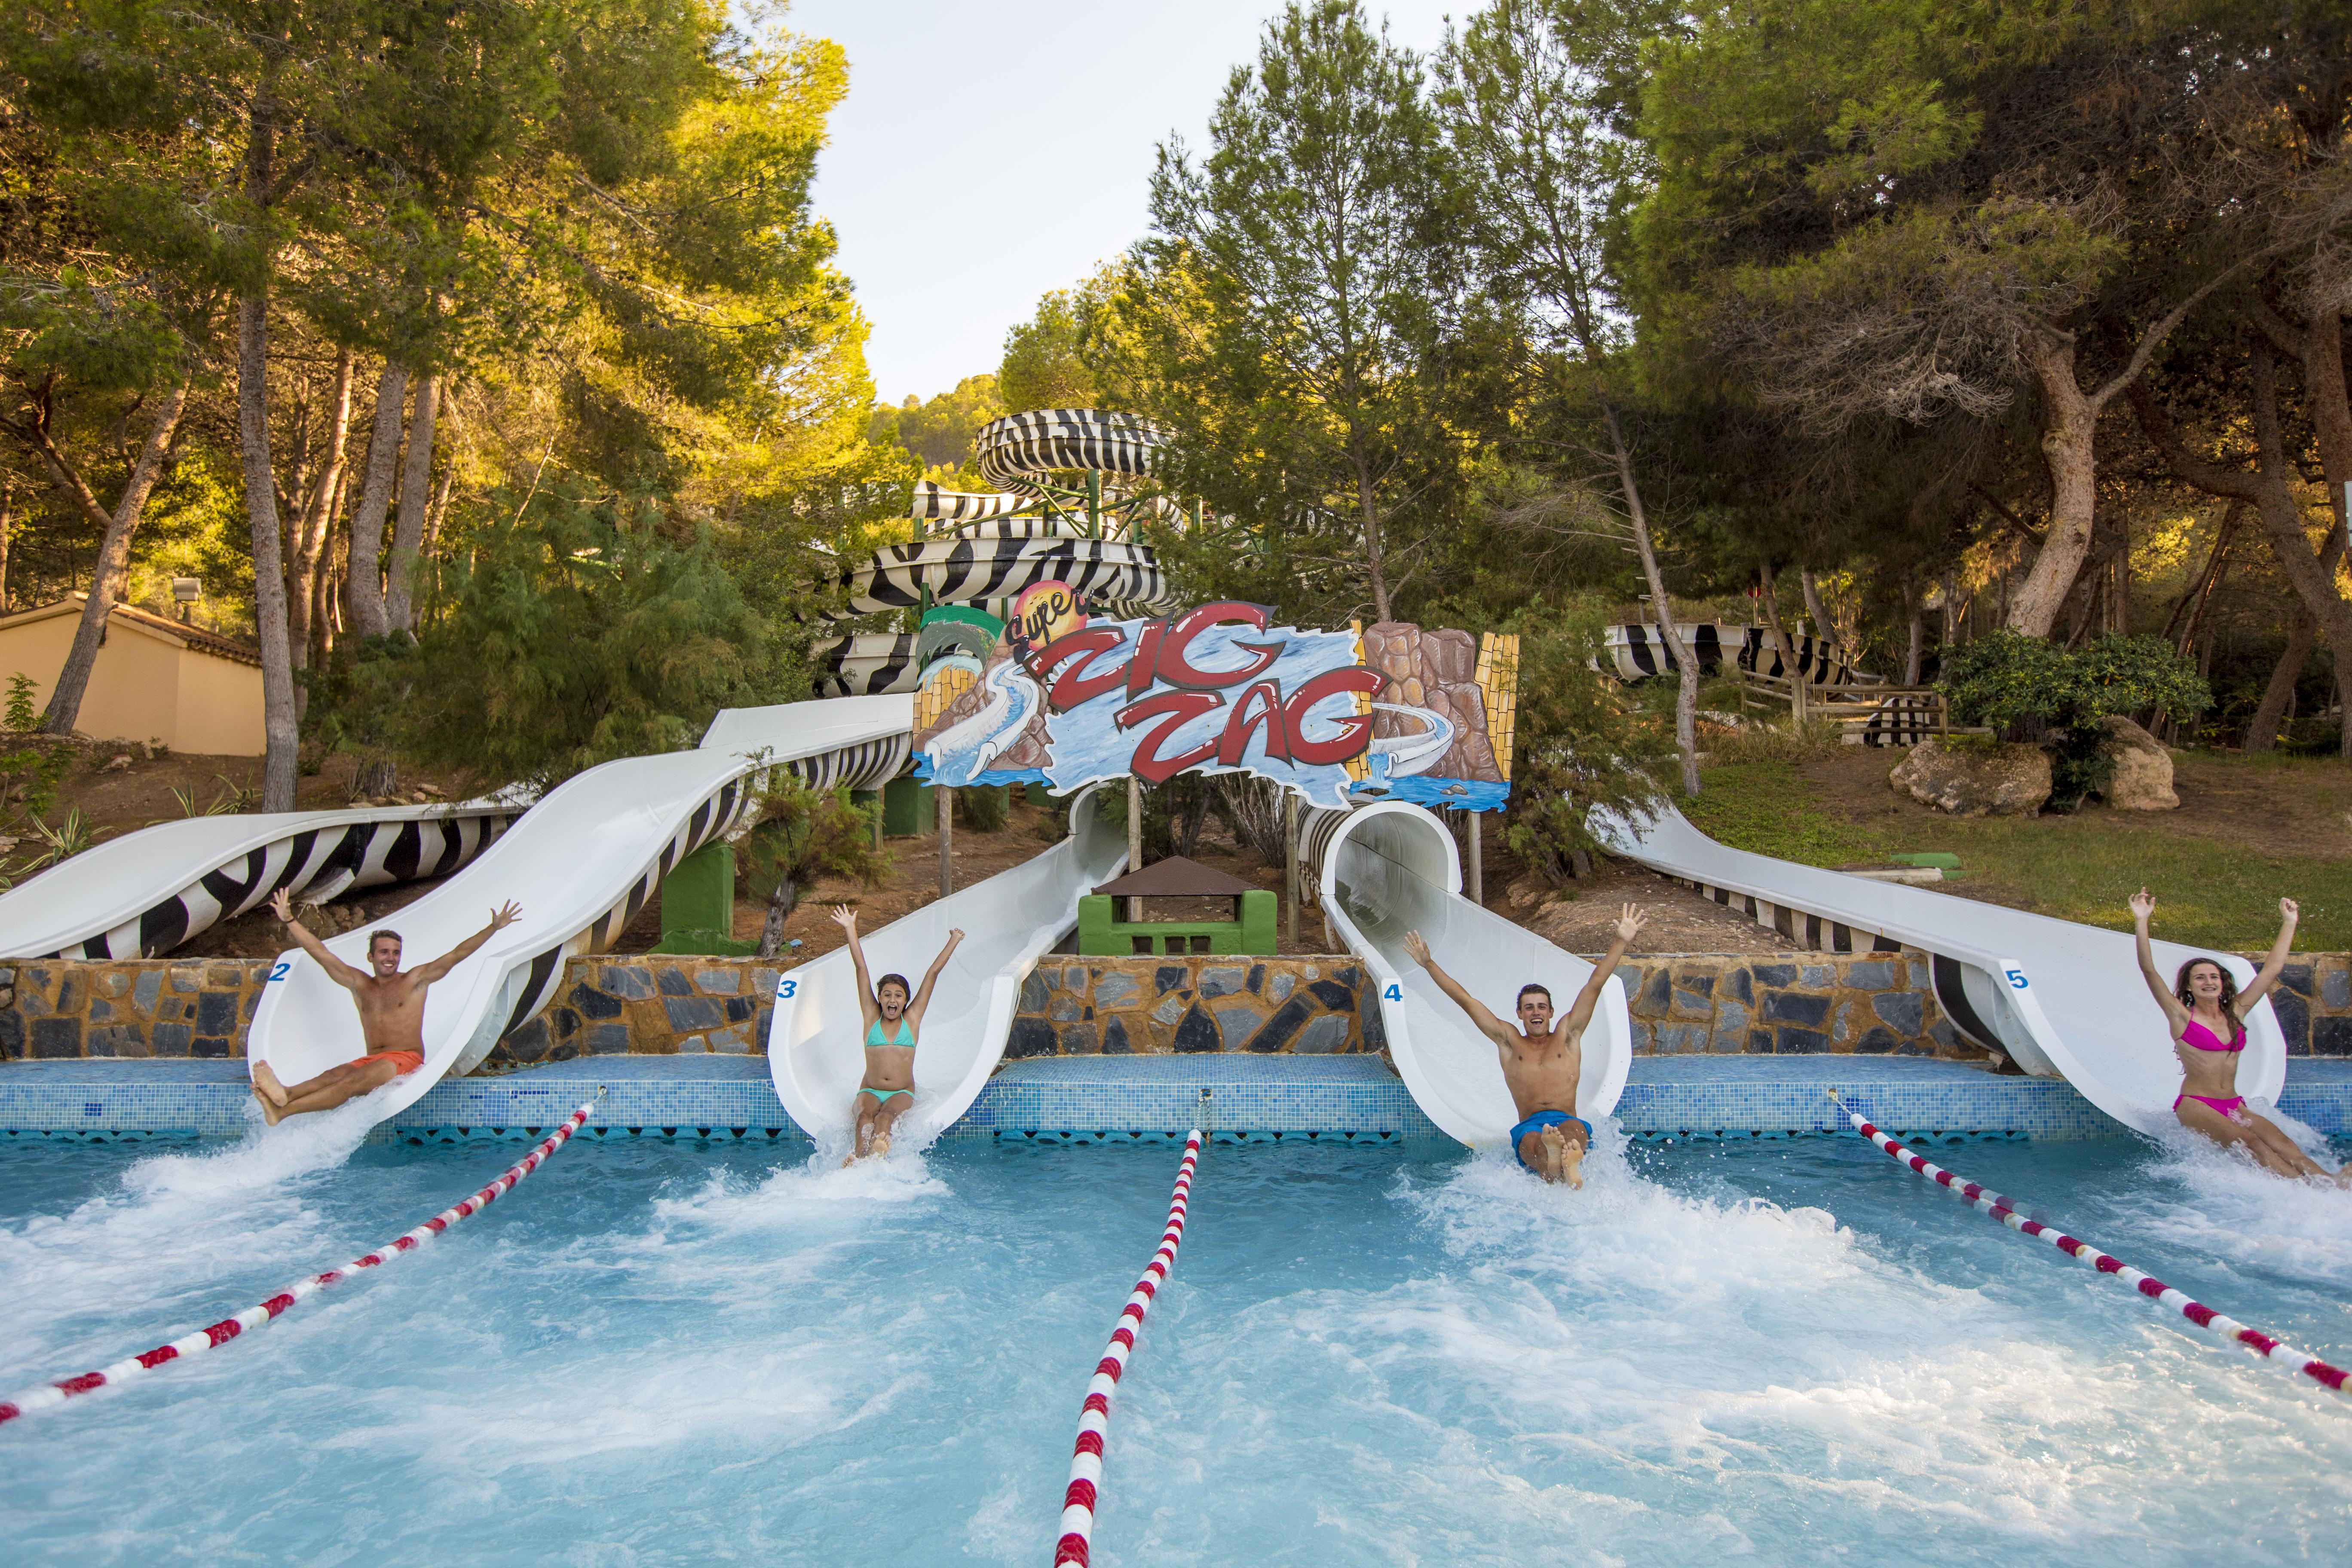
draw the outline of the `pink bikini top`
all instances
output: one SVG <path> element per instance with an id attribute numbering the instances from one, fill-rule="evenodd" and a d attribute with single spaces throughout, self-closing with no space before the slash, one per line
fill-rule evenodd
<path id="1" fill-rule="evenodd" d="M 2233 1038 L 2225 1046 L 2203 1023 L 2192 1019 L 2182 1031 L 2181 1043 L 2203 1051 L 2231 1053 L 2242 1052 L 2247 1034 L 2242 1021 L 2238 1023 Z"/>

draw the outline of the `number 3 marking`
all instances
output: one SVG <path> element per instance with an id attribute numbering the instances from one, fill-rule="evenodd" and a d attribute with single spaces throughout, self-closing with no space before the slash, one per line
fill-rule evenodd
<path id="1" fill-rule="evenodd" d="M 791 978 L 780 980 L 776 994 L 779 999 L 790 999 L 795 997 L 798 980 Z"/>
<path id="2" fill-rule="evenodd" d="M 1383 1001 L 1401 1002 L 1402 998 L 1401 985 L 1391 982 L 1381 994 Z"/>
<path id="3" fill-rule="evenodd" d="M 2012 968 L 2004 972 L 2013 988 L 2021 989 L 2028 988 L 2029 982 L 2026 976 L 2019 970 Z"/>
<path id="4" fill-rule="evenodd" d="M 278 962 L 273 968 L 266 983 L 274 983 L 284 979 L 290 968 L 290 963 L 287 962 Z"/>

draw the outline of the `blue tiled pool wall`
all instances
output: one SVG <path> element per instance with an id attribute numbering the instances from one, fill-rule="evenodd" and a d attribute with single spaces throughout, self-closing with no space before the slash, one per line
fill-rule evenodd
<path id="1" fill-rule="evenodd" d="M 1202 1057 L 1055 1058 L 1007 1065 L 948 1137 L 1069 1144 L 1165 1140 L 1205 1123 L 1219 1141 L 1333 1140 L 1386 1144 L 1442 1137 L 1380 1058 Z M 1973 1137 L 2078 1139 L 2122 1136 L 2123 1130 L 2061 1080 L 1997 1076 L 1958 1063 L 1897 1058 L 1638 1058 L 1614 1116 L 1626 1133 L 1643 1141 L 1799 1136 L 1844 1131 L 1829 1090 L 1888 1130 L 1927 1140 Z M 584 1101 L 597 1108 L 583 1135 L 594 1139 L 659 1137 L 777 1142 L 803 1142 L 777 1099 L 758 1058 L 612 1058 L 438 1084 L 376 1133 L 380 1138 L 437 1142 L 537 1138 Z M 0 1138 L 65 1137 L 106 1141 L 159 1136 L 240 1137 L 250 1128 L 248 1087 L 240 1062 L 169 1063 L 79 1060 L 0 1068 Z M 2352 1062 L 2305 1059 L 2294 1063 L 2280 1109 L 2331 1135 L 2352 1133 Z"/>

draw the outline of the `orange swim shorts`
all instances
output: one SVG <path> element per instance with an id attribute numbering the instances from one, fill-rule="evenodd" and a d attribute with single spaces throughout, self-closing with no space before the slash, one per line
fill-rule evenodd
<path id="1" fill-rule="evenodd" d="M 425 1063 L 422 1053 L 408 1051 L 390 1051 L 366 1055 L 346 1065 L 362 1066 L 376 1061 L 388 1060 L 395 1064 L 397 1068 L 396 1076 L 404 1076 L 420 1069 Z"/>

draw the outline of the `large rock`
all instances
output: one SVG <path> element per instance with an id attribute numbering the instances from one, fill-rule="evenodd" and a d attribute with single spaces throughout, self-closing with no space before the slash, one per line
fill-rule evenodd
<path id="1" fill-rule="evenodd" d="M 1931 736 L 1918 743 L 1890 774 L 1891 787 L 1937 809 L 1958 816 L 2033 815 L 2050 795 L 2053 776 L 2048 755 L 2037 746 L 2011 742 L 1987 748 L 1965 745 L 1954 748 Z"/>
<path id="2" fill-rule="evenodd" d="M 2115 762 L 2113 778 L 2102 794 L 2108 806 L 2126 810 L 2166 810 L 2178 808 L 2179 803 L 2173 786 L 2174 766 L 2168 752 L 2146 730 L 2126 716 L 2111 716 L 2101 721 L 2107 737 L 2104 746 Z"/>

